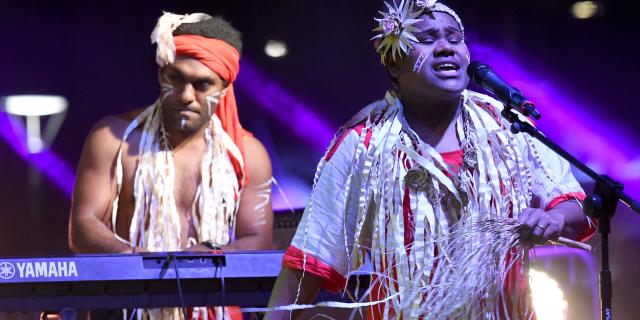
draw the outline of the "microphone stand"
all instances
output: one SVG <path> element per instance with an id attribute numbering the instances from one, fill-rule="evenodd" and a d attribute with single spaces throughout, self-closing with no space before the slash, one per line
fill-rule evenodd
<path id="1" fill-rule="evenodd" d="M 549 139 L 533 126 L 527 122 L 521 120 L 517 113 L 513 112 L 511 106 L 505 102 L 505 107 L 501 113 L 511 124 L 511 130 L 514 134 L 525 132 L 538 140 L 570 163 L 595 180 L 596 184 L 592 195 L 585 199 L 583 207 L 585 214 L 598 220 L 599 225 L 598 229 L 601 236 L 601 245 L 602 249 L 601 256 L 601 269 L 599 278 L 601 305 L 601 319 L 606 320 L 612 319 L 612 309 L 611 305 L 612 293 L 612 286 L 611 273 L 609 267 L 609 249 L 608 236 L 610 232 L 610 220 L 614 216 L 618 201 L 622 201 L 634 211 L 640 214 L 640 203 L 623 192 L 623 184 L 612 179 L 605 175 L 600 175 Z"/>

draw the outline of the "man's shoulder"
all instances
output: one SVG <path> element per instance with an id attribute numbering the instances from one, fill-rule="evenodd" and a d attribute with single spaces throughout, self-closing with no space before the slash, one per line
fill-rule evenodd
<path id="1" fill-rule="evenodd" d="M 389 104 L 383 99 L 373 102 L 361 109 L 347 122 L 342 126 L 342 129 L 351 129 L 356 127 L 360 127 L 368 121 L 369 125 L 370 124 L 374 123 L 376 119 L 382 116 L 388 109 Z"/>
<path id="2" fill-rule="evenodd" d="M 350 150 L 355 150 L 356 146 L 360 141 L 360 137 L 364 134 L 363 142 L 365 147 L 368 148 L 373 134 L 378 128 L 377 124 L 384 118 L 385 114 L 389 109 L 389 104 L 383 99 L 374 102 L 361 109 L 346 123 L 338 129 L 328 150 L 323 159 L 327 161 L 333 157 L 340 147 L 348 145 Z"/>
<path id="3" fill-rule="evenodd" d="M 266 150 L 263 144 L 255 137 L 251 135 L 245 135 L 243 138 L 244 147 L 245 151 L 248 155 L 260 154 L 264 153 L 266 156 Z"/>
<path id="4" fill-rule="evenodd" d="M 370 134 L 372 130 L 375 130 L 378 123 L 382 119 L 389 108 L 389 104 L 383 99 L 373 102 L 361 109 L 348 121 L 338 129 L 335 135 L 335 142 L 344 140 L 346 136 L 350 135 L 359 136 L 366 130 Z"/>
<path id="5" fill-rule="evenodd" d="M 262 167 L 266 165 L 270 166 L 270 159 L 267 151 L 263 144 L 259 140 L 253 136 L 249 135 L 245 135 L 243 140 L 244 146 L 245 159 L 252 160 L 247 162 L 249 166 L 253 163 L 255 165 Z"/>
<path id="6" fill-rule="evenodd" d="M 110 154 L 116 152 L 120 146 L 126 129 L 131 122 L 142 110 L 135 110 L 122 114 L 105 116 L 98 121 L 92 128 L 86 139 L 85 148 L 99 154 Z"/>
<path id="7" fill-rule="evenodd" d="M 91 135 L 97 134 L 102 136 L 105 135 L 111 135 L 119 139 L 123 137 L 125 131 L 128 126 L 144 109 L 137 109 L 128 112 L 116 115 L 109 115 L 102 118 L 94 125 L 91 131 Z"/>
<path id="8" fill-rule="evenodd" d="M 261 184 L 272 178 L 272 170 L 270 158 L 263 144 L 256 138 L 251 135 L 245 135 L 243 139 L 245 169 L 249 176 L 249 186 L 253 185 L 254 186 Z"/>

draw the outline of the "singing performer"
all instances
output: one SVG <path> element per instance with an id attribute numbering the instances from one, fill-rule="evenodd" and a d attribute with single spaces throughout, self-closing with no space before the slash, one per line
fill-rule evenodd
<path id="1" fill-rule="evenodd" d="M 373 268 L 370 291 L 363 303 L 352 305 L 368 306 L 369 319 L 530 319 L 534 314 L 530 301 L 526 272 L 527 251 L 532 245 L 563 237 L 584 240 L 595 232 L 594 224 L 581 211 L 584 192 L 570 172 L 569 164 L 540 143 L 523 134 L 511 134 L 508 123 L 500 115 L 503 105 L 491 97 L 465 89 L 470 81 L 466 72 L 470 59 L 462 21 L 452 9 L 434 0 L 401 0 L 386 4 L 377 21 L 374 45 L 391 80 L 391 87 L 383 98 L 364 108 L 337 132 L 334 140 L 318 166 L 312 194 L 294 238 L 283 259 L 283 268 L 272 294 L 270 307 L 311 303 L 320 287 L 336 292 L 344 289 L 348 275 L 369 259 Z M 289 319 L 289 311 L 273 311 L 265 319 Z"/>

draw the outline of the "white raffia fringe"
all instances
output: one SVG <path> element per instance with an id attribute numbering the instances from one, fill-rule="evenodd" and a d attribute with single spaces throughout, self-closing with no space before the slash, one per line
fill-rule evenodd
<path id="1" fill-rule="evenodd" d="M 422 316 L 426 319 L 500 319 L 503 312 L 501 301 L 507 300 L 504 281 L 516 261 L 521 261 L 525 256 L 525 249 L 520 246 L 520 233 L 523 227 L 517 221 L 509 219 L 499 220 L 488 219 L 465 226 L 454 226 L 454 230 L 444 238 L 436 239 L 433 244 L 438 246 L 439 250 L 434 262 L 431 279 L 425 279 L 420 277 L 423 270 L 418 270 L 413 276 L 413 285 L 408 288 L 409 294 L 401 305 L 402 314 L 409 314 L 408 320 Z M 418 308 L 414 309 L 410 304 L 416 297 L 421 297 Z M 479 241 L 483 245 L 476 245 Z"/>
<path id="2" fill-rule="evenodd" d="M 426 246 L 436 245 L 439 249 L 438 255 L 434 258 L 432 276 L 426 279 L 422 276 L 424 270 L 416 270 L 410 277 L 410 285 L 378 301 L 345 303 L 345 302 L 330 301 L 313 304 L 295 304 L 265 308 L 242 308 L 243 312 L 291 311 L 319 307 L 348 308 L 352 309 L 364 307 L 380 307 L 398 297 L 403 301 L 394 311 L 396 316 L 402 315 L 402 319 L 427 319 L 434 320 L 457 319 L 510 319 L 500 301 L 506 298 L 504 280 L 516 261 L 523 261 L 527 250 L 520 240 L 520 234 L 527 228 L 515 219 L 489 219 L 464 226 L 456 225 L 450 234 L 431 240 Z M 378 277 L 377 281 L 387 282 L 383 290 L 389 290 L 391 286 L 396 286 L 398 282 L 387 275 L 373 272 Z M 474 244 L 479 238 L 485 245 L 478 246 Z M 418 295 L 422 300 L 415 304 L 415 299 Z M 384 255 L 392 255 L 396 252 L 384 252 Z M 354 297 L 361 301 L 367 297 Z"/>

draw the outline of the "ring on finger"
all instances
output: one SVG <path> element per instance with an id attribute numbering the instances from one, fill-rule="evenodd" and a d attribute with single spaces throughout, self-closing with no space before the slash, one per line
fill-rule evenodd
<path id="1" fill-rule="evenodd" d="M 545 226 L 541 224 L 537 224 L 536 227 L 538 227 L 542 229 L 545 229 Z"/>

